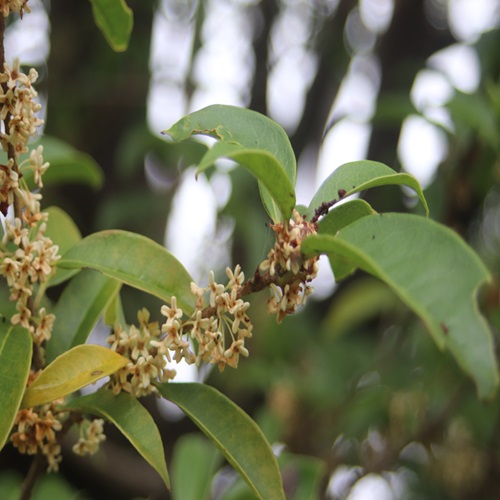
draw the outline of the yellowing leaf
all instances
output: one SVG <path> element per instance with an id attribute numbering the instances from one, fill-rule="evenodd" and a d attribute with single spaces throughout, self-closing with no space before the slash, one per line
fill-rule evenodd
<path id="1" fill-rule="evenodd" d="M 102 346 L 85 344 L 77 346 L 62 354 L 46 367 L 38 377 L 26 390 L 21 405 L 23 407 L 32 407 L 47 403 L 70 394 L 83 387 L 117 371 L 128 363 L 128 359 L 113 351 Z"/>

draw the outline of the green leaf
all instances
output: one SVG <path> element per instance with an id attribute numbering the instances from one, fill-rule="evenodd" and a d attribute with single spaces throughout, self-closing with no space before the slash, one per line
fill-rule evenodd
<path id="1" fill-rule="evenodd" d="M 425 208 L 426 214 L 428 214 L 428 207 L 420 186 L 418 182 L 413 176 L 403 173 L 397 173 L 387 166 L 381 163 L 367 160 L 345 163 L 335 170 L 322 184 L 314 196 L 309 206 L 308 213 L 309 217 L 313 216 L 316 209 L 324 202 L 330 202 L 370 188 L 386 185 L 405 185 L 415 191 Z"/>
<path id="2" fill-rule="evenodd" d="M 56 317 L 51 338 L 47 345 L 46 356 L 48 361 L 52 361 L 58 356 L 74 346 L 85 343 L 95 325 L 119 291 L 121 286 L 120 282 L 107 276 L 90 269 L 84 269 L 66 286 L 53 311 Z"/>
<path id="3" fill-rule="evenodd" d="M 163 445 L 160 433 L 152 417 L 149 413 L 135 397 L 123 392 L 116 396 L 110 390 L 102 389 L 94 393 L 74 399 L 68 403 L 64 407 L 68 409 L 75 409 L 90 413 L 106 419 L 113 423 L 150 465 L 158 472 L 168 488 L 170 487 L 169 477 L 165 460 Z"/>
<path id="4" fill-rule="evenodd" d="M 218 448 L 231 465 L 240 473 L 254 493 L 259 498 L 276 500 L 285 498 L 280 474 L 277 462 L 272 450 L 261 431 L 252 419 L 230 400 L 214 388 L 199 383 L 169 383 L 157 385 L 162 395 L 180 407 L 186 414 L 207 436 Z"/>
<path id="5" fill-rule="evenodd" d="M 210 498 L 210 491 L 216 467 L 221 458 L 216 448 L 205 438 L 198 434 L 189 434 L 180 437 L 176 442 L 173 455 L 171 468 L 172 478 L 172 496 L 173 500 L 196 500 Z"/>
<path id="6" fill-rule="evenodd" d="M 112 326 L 112 327 L 116 324 L 118 324 L 125 328 L 127 324 L 126 321 L 120 294 L 116 293 L 108 305 L 105 312 L 104 319 L 105 324 Z"/>
<path id="7" fill-rule="evenodd" d="M 318 233 L 334 235 L 341 229 L 347 226 L 362 217 L 376 213 L 368 203 L 360 199 L 353 199 L 345 202 L 329 211 L 318 223 Z M 335 279 L 338 281 L 353 273 L 356 267 L 349 261 L 337 257 L 334 261 L 330 261 L 331 266 L 334 271 Z"/>
<path id="8" fill-rule="evenodd" d="M 112 49 L 117 52 L 122 52 L 126 50 L 128 46 L 129 40 L 133 25 L 133 14 L 131 10 L 127 5 L 124 0 L 90 0 L 92 5 L 92 9 L 95 22 L 105 37 Z"/>
<path id="9" fill-rule="evenodd" d="M 13 327 L 5 317 L 0 320 L 0 450 L 2 449 L 8 437 L 13 424 L 25 390 L 31 365 L 32 357 L 32 341 L 30 333 L 27 329 L 17 326 Z"/>
<path id="10" fill-rule="evenodd" d="M 330 234 L 335 235 L 340 230 L 364 216 L 376 214 L 372 207 L 365 201 L 360 199 L 353 199 L 355 200 L 350 200 L 330 210 L 324 217 L 319 220 L 318 227 L 318 233 L 323 234 Z"/>
<path id="11" fill-rule="evenodd" d="M 49 215 L 46 225 L 46 230 L 45 235 L 51 239 L 53 243 L 59 246 L 59 254 L 61 255 L 81 240 L 81 234 L 78 228 L 70 216 L 64 211 L 58 207 L 54 206 L 45 210 Z M 49 280 L 49 286 L 54 286 L 64 282 L 76 274 L 78 270 L 55 269 L 55 274 Z"/>
<path id="12" fill-rule="evenodd" d="M 126 365 L 130 361 L 121 355 L 102 346 L 86 344 L 77 346 L 62 354 L 49 364 L 26 390 L 21 405 L 26 408 L 44 404 L 66 396 L 87 385 L 115 372 Z"/>
<path id="13" fill-rule="evenodd" d="M 294 187 L 296 179 L 296 160 L 289 140 L 284 130 L 272 120 L 261 114 L 247 109 L 222 105 L 213 105 L 187 115 L 163 133 L 168 134 L 176 142 L 184 140 L 194 135 L 207 135 L 219 141 L 214 151 L 208 150 L 199 167 L 207 169 L 217 158 L 224 157 L 232 158 L 250 170 L 258 179 L 264 205 L 273 221 L 288 220 L 291 215 L 295 198 Z M 281 184 L 276 184 L 274 179 L 280 179 Z"/>
<path id="14" fill-rule="evenodd" d="M 218 142 L 206 153 L 197 169 L 197 174 L 210 167 L 219 158 L 223 157 L 232 159 L 241 165 L 245 167 L 259 179 L 260 184 L 270 195 L 269 203 L 271 203 L 272 209 L 271 217 L 275 220 L 288 220 L 295 205 L 295 199 L 294 188 L 286 173 L 281 165 L 272 154 L 264 150 L 258 149 L 249 149 L 234 143 Z"/>
<path id="15" fill-rule="evenodd" d="M 160 298 L 169 303 L 172 296 L 176 296 L 178 305 L 185 312 L 189 314 L 194 308 L 194 297 L 191 292 L 190 285 L 192 278 L 179 261 L 163 247 L 155 242 L 143 236 L 131 232 L 116 230 L 107 230 L 90 235 L 69 250 L 57 264 L 60 268 L 78 268 L 89 267 L 99 271 L 106 275 L 138 289 L 145 291 Z"/>
<path id="16" fill-rule="evenodd" d="M 364 217 L 341 230 L 336 237 L 331 235 L 313 235 L 303 241 L 302 250 L 306 256 L 326 253 L 333 262 L 338 257 L 347 261 L 386 282 L 407 305 L 421 318 L 437 344 L 442 348 L 448 348 L 464 371 L 474 379 L 480 398 L 491 398 L 495 393 L 498 383 L 498 371 L 489 327 L 478 311 L 477 292 L 479 287 L 490 279 L 489 272 L 471 248 L 453 231 L 429 219 L 409 214 L 384 214 Z"/>
<path id="17" fill-rule="evenodd" d="M 70 145 L 58 139 L 52 137 L 44 136 L 33 146 L 42 145 L 44 161 L 49 162 L 50 166 L 43 176 L 43 182 L 44 186 L 49 186 L 72 183 L 83 184 L 95 189 L 102 187 L 104 175 L 100 167 L 90 155 L 77 150 Z M 33 179 L 33 171 L 29 169 L 22 169 L 23 177 L 27 181 L 29 188 L 33 190 L 37 187 Z"/>

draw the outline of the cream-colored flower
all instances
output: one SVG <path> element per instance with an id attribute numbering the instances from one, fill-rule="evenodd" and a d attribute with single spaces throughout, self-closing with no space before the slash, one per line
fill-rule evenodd
<path id="1" fill-rule="evenodd" d="M 163 325 L 167 328 L 171 326 L 175 320 L 182 318 L 183 314 L 183 310 L 177 307 L 177 301 L 175 295 L 171 299 L 171 303 L 170 307 L 167 305 L 163 305 L 161 308 L 161 314 L 167 318 L 167 322 Z"/>

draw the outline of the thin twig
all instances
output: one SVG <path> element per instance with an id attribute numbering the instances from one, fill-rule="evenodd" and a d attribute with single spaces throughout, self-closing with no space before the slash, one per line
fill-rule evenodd
<path id="1" fill-rule="evenodd" d="M 40 453 L 38 453 L 35 457 L 31 465 L 27 475 L 23 483 L 19 499 L 22 500 L 29 500 L 31 497 L 33 489 L 39 476 L 43 471 L 46 465 L 46 461 L 45 456 Z"/>

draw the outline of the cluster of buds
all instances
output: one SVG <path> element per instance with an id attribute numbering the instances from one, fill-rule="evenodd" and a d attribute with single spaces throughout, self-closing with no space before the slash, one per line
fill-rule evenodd
<path id="1" fill-rule="evenodd" d="M 14 424 L 14 431 L 11 435 L 10 439 L 14 446 L 23 454 L 33 455 L 40 452 L 47 458 L 48 464 L 48 471 L 58 471 L 60 461 L 62 460 L 61 453 L 61 447 L 58 442 L 56 433 L 62 429 L 62 424 L 60 419 L 60 415 L 54 416 L 54 405 L 56 402 L 36 408 L 23 409 L 18 412 Z"/>
<path id="2" fill-rule="evenodd" d="M 259 272 L 267 272 L 274 281 L 270 284 L 271 296 L 268 302 L 268 313 L 277 314 L 277 320 L 280 324 L 284 317 L 295 312 L 299 306 L 304 304 L 307 296 L 312 292 L 312 288 L 308 283 L 316 277 L 318 269 L 318 256 L 304 260 L 301 251 L 301 243 L 308 236 L 317 232 L 317 224 L 308 221 L 294 209 L 292 221 L 291 219 L 288 225 L 278 223 L 270 226 L 276 234 L 276 241 L 274 246 L 270 251 L 266 259 L 259 266 Z"/>

